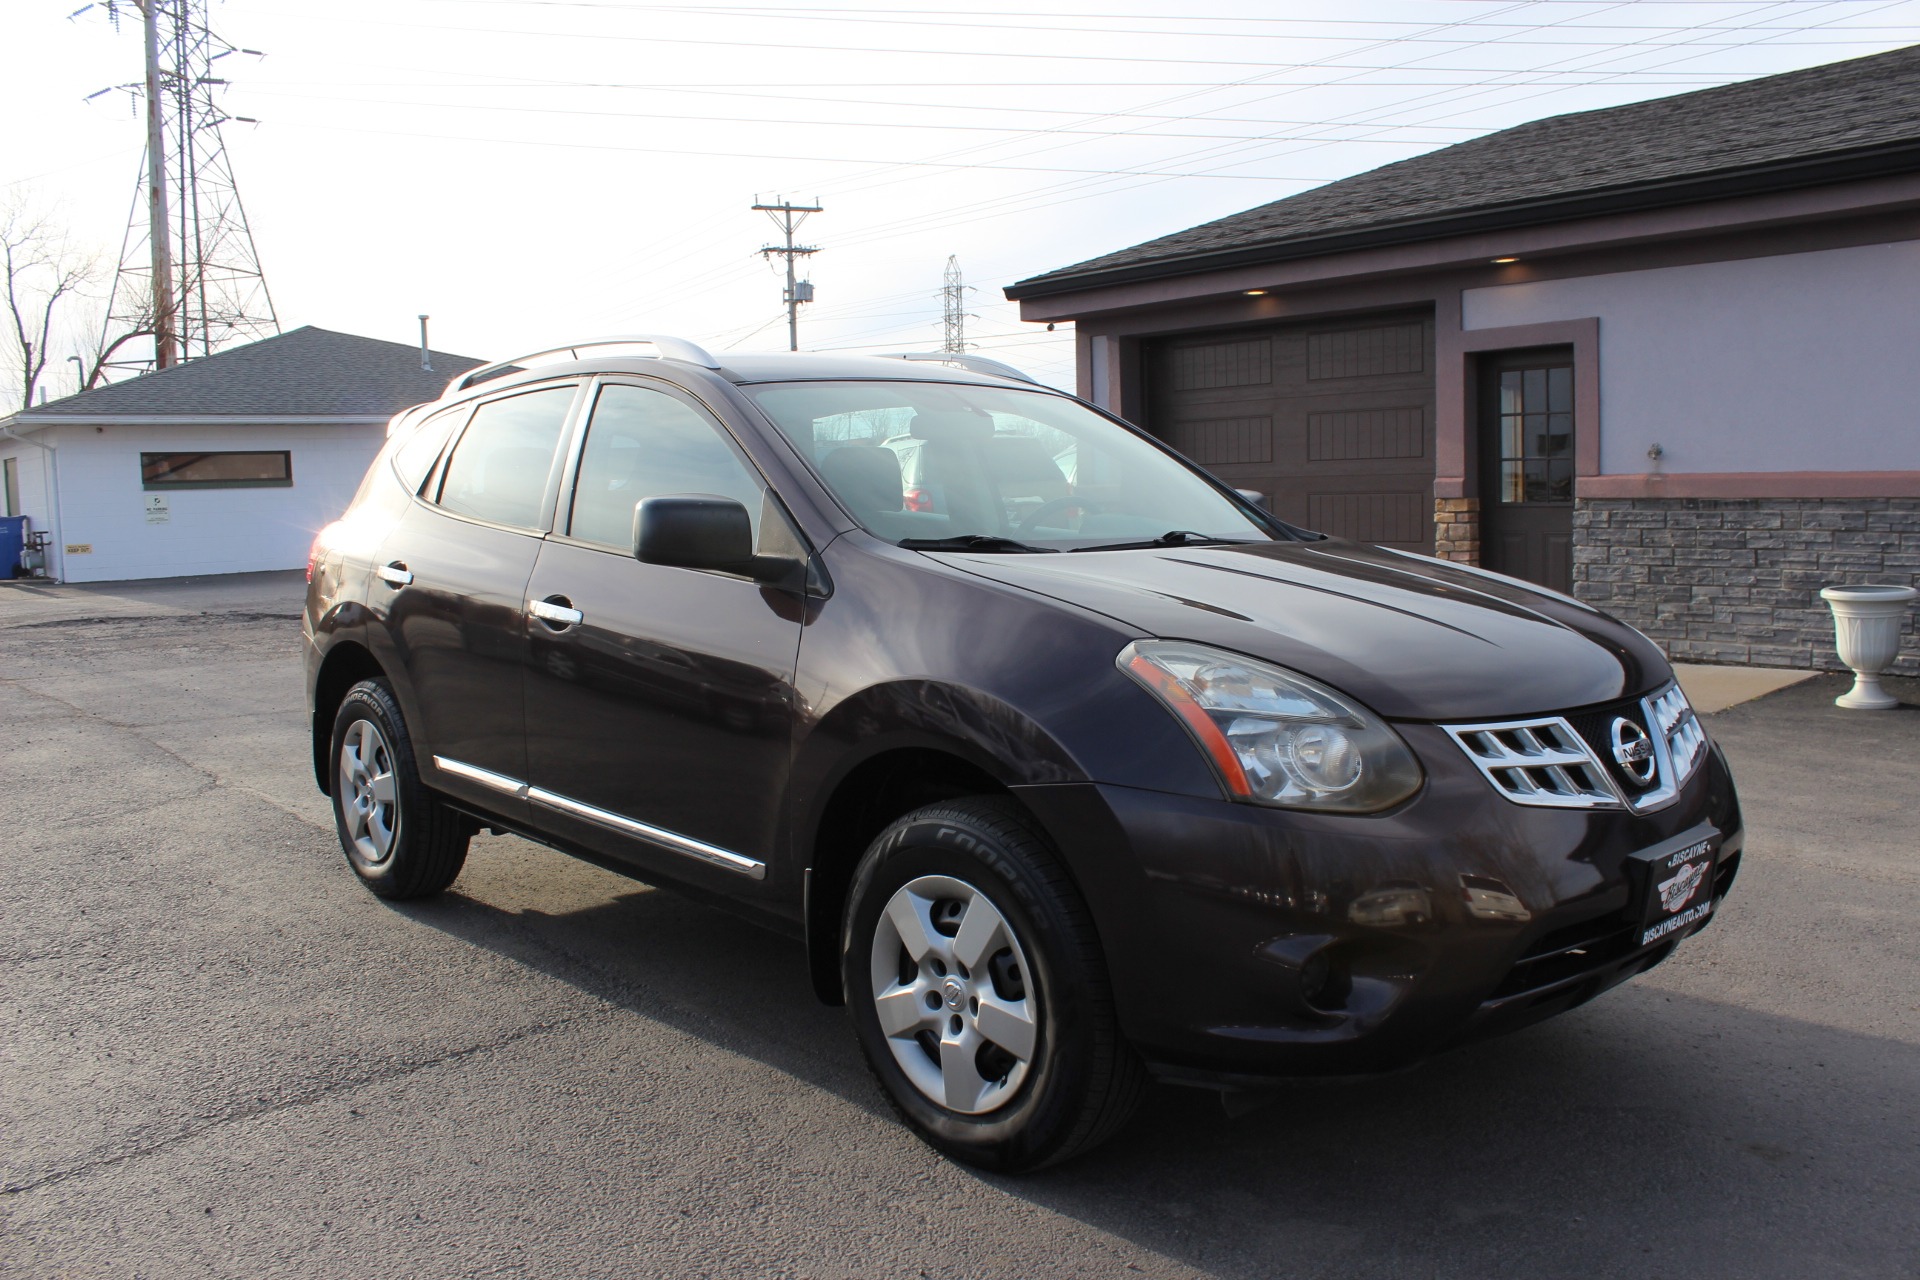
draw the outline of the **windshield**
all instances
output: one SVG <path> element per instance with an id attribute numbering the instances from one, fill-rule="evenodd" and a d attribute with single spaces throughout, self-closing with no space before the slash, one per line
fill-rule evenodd
<path id="1" fill-rule="evenodd" d="M 1247 510 L 1144 439 L 1070 399 L 1040 392 L 932 382 L 820 382 L 742 386 L 773 423 L 807 458 L 844 507 L 871 533 L 907 546 L 974 539 L 982 550 L 1082 550 L 1138 543 L 1271 540 L 1272 534 Z"/>

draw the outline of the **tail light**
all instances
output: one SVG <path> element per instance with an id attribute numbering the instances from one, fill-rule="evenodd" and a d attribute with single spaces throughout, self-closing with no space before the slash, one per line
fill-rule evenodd
<path id="1" fill-rule="evenodd" d="M 917 512 L 932 512 L 934 508 L 932 496 L 923 488 L 908 488 L 903 492 L 902 505 L 905 510 Z"/>
<path id="2" fill-rule="evenodd" d="M 328 547 L 329 536 L 337 526 L 337 521 L 322 528 L 315 536 L 310 546 L 306 569 L 306 580 L 309 585 L 313 582 L 315 575 Z"/>

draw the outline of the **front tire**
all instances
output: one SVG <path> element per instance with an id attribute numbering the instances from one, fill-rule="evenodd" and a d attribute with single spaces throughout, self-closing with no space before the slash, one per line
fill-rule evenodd
<path id="1" fill-rule="evenodd" d="M 443 803 L 421 783 L 404 719 L 390 689 L 380 680 L 364 680 L 352 686 L 335 715 L 332 738 L 332 800 L 338 835 L 351 867 L 371 892 L 388 899 L 413 899 L 437 894 L 452 883 L 462 869 L 473 830 L 471 822 Z"/>
<path id="2" fill-rule="evenodd" d="M 1145 1068 L 1120 1035 L 1104 963 L 1089 912 L 1045 839 L 1017 804 L 985 798 L 929 806 L 899 819 L 874 841 L 856 873 L 842 934 L 843 984 L 858 1038 L 870 1067 L 904 1120 L 935 1148 L 967 1164 L 1012 1173 L 1066 1160 L 1112 1137 L 1136 1107 L 1146 1084 Z"/>

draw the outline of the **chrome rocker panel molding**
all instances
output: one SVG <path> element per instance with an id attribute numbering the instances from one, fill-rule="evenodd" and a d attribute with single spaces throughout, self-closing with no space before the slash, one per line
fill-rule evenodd
<path id="1" fill-rule="evenodd" d="M 1637 813 L 1652 812 L 1674 801 L 1706 755 L 1706 732 L 1677 682 L 1671 682 L 1638 701 L 1651 733 L 1655 785 L 1640 795 L 1630 797 L 1591 745 L 1559 714 L 1496 722 L 1441 726 L 1506 801 L 1526 806 L 1589 809 L 1622 807 Z M 1523 770 L 1545 770 L 1557 789 L 1538 786 Z M 1518 735 L 1527 749 L 1517 751 L 1494 736 L 1503 732 Z M 1597 778 L 1602 786 L 1583 785 L 1570 770 L 1578 770 L 1589 782 Z M 1522 781 L 1518 786 L 1502 777 L 1503 773 Z"/>
<path id="2" fill-rule="evenodd" d="M 607 828 L 663 848 L 757 880 L 765 879 L 767 868 L 764 862 L 718 846 L 627 817 L 518 780 L 444 756 L 435 755 L 432 760 L 437 769 L 486 787 Z"/>

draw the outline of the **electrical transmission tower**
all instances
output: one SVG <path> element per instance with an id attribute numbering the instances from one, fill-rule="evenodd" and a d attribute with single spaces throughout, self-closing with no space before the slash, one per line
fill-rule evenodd
<path id="1" fill-rule="evenodd" d="M 818 202 L 810 206 L 795 205 L 779 197 L 779 203 L 760 203 L 757 198 L 752 210 L 765 212 L 784 233 L 784 245 L 765 245 L 760 251 L 763 256 L 782 255 L 786 261 L 786 285 L 783 300 L 788 312 L 790 351 L 798 351 L 797 318 L 799 305 L 813 301 L 814 291 L 811 281 L 796 279 L 796 259 L 818 253 L 817 247 L 797 246 L 794 242 L 794 234 L 810 214 L 823 211 Z"/>
<path id="2" fill-rule="evenodd" d="M 111 370 L 137 372 L 162 369 L 229 344 L 278 334 L 279 326 L 220 130 L 231 117 L 220 108 L 217 98 L 227 82 L 215 74 L 217 62 L 235 53 L 259 55 L 224 42 L 207 24 L 205 0 L 103 0 L 110 19 L 118 26 L 122 8 L 133 7 L 142 20 L 145 72 L 142 83 L 117 86 L 140 99 L 146 122 L 146 153 L 112 291 L 99 362 L 91 381 Z M 151 355 L 130 339 L 152 337 Z"/>
<path id="3" fill-rule="evenodd" d="M 941 293 L 943 305 L 944 337 L 942 351 L 954 354 L 964 353 L 968 346 L 965 336 L 965 321 L 969 314 L 964 309 L 964 294 L 973 288 L 964 284 L 956 255 L 950 255 L 946 265 Z"/>

